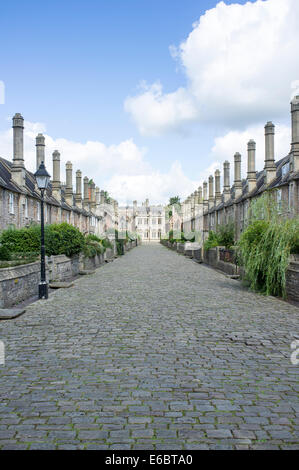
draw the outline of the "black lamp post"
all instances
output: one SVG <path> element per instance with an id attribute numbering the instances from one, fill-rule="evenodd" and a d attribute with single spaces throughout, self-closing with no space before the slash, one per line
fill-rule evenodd
<path id="1" fill-rule="evenodd" d="M 48 299 L 48 285 L 46 281 L 45 255 L 44 227 L 44 193 L 48 186 L 50 180 L 50 176 L 47 171 L 45 167 L 44 162 L 41 162 L 40 166 L 34 175 L 36 179 L 37 185 L 41 192 L 41 280 L 39 284 L 39 299 Z"/>

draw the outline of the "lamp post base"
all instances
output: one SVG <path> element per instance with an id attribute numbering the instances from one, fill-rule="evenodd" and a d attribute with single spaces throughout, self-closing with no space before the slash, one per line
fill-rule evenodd
<path id="1" fill-rule="evenodd" d="M 39 299 L 48 299 L 48 284 L 45 282 L 41 282 L 39 285 Z"/>

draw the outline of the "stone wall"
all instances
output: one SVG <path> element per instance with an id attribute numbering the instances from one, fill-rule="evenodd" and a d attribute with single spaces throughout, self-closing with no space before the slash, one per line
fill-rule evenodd
<path id="1" fill-rule="evenodd" d="M 36 262 L 25 265 L 0 269 L 0 308 L 10 307 L 23 301 L 32 296 L 36 295 L 38 290 L 38 285 L 40 281 L 40 262 Z"/>
<path id="2" fill-rule="evenodd" d="M 287 299 L 299 302 L 299 255 L 291 255 L 289 268 L 288 269 L 286 275 L 286 287 Z"/>

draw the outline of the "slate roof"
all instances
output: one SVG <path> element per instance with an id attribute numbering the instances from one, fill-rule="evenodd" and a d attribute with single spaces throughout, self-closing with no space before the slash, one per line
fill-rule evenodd
<path id="1" fill-rule="evenodd" d="M 30 196 L 39 200 L 41 199 L 40 193 L 35 190 L 35 179 L 33 173 L 25 169 L 25 187 L 21 187 L 14 182 L 11 177 L 12 162 L 0 157 L 0 186 L 8 190 L 22 194 Z M 62 186 L 61 193 L 61 204 L 57 199 L 53 197 L 52 192 L 52 186 L 51 181 L 45 195 L 45 202 L 58 207 L 61 207 L 66 210 L 70 211 L 74 211 L 81 214 L 88 216 L 93 215 L 84 209 L 81 209 L 75 205 L 75 201 L 73 196 L 73 207 L 66 203 L 65 198 L 65 191 Z"/>

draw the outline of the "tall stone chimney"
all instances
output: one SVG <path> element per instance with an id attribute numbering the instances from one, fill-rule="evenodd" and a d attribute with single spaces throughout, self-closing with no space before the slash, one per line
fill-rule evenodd
<path id="1" fill-rule="evenodd" d="M 104 190 L 101 190 L 100 193 L 100 204 L 103 205 L 105 204 L 105 194 Z"/>
<path id="2" fill-rule="evenodd" d="M 221 199 L 220 182 L 220 171 L 218 168 L 215 172 L 214 177 L 215 175 L 215 205 L 217 206 L 221 203 Z"/>
<path id="3" fill-rule="evenodd" d="M 256 179 L 255 160 L 256 144 L 254 140 L 250 140 L 248 143 L 247 147 L 248 151 L 248 169 L 247 174 L 248 188 L 248 192 L 251 193 L 256 187 Z"/>
<path id="4" fill-rule="evenodd" d="M 236 199 L 242 195 L 242 190 L 241 171 L 241 154 L 237 151 L 234 156 L 234 185 L 235 199 Z"/>
<path id="5" fill-rule="evenodd" d="M 65 198 L 66 202 L 71 206 L 73 206 L 73 195 L 72 176 L 72 164 L 69 160 L 66 164 L 66 179 Z"/>
<path id="6" fill-rule="evenodd" d="M 266 184 L 268 185 L 275 179 L 276 175 L 276 171 L 274 151 L 274 141 L 275 127 L 272 122 L 268 122 L 265 126 L 265 165 L 264 165 Z"/>
<path id="7" fill-rule="evenodd" d="M 23 133 L 24 129 L 24 119 L 20 113 L 16 113 L 13 118 L 13 163 L 11 171 L 11 176 L 13 181 L 20 186 L 25 186 L 25 178 L 24 155 Z"/>
<path id="8" fill-rule="evenodd" d="M 203 187 L 199 186 L 198 191 L 198 201 L 200 205 L 203 201 L 203 193 L 202 188 Z"/>
<path id="9" fill-rule="evenodd" d="M 90 196 L 91 210 L 95 211 L 96 205 L 96 197 L 95 188 L 95 184 L 92 180 L 92 182 L 90 186 Z"/>
<path id="10" fill-rule="evenodd" d="M 97 185 L 95 190 L 96 198 L 96 205 L 98 206 L 100 203 L 100 190 L 98 186 Z"/>
<path id="11" fill-rule="evenodd" d="M 210 175 L 209 178 L 209 201 L 208 199 L 209 205 L 209 209 L 211 209 L 214 205 L 214 179 L 212 175 Z"/>
<path id="12" fill-rule="evenodd" d="M 226 160 L 223 164 L 224 179 L 223 186 L 223 194 L 224 202 L 227 202 L 230 198 L 231 194 L 230 193 L 230 165 L 229 161 Z"/>
<path id="13" fill-rule="evenodd" d="M 77 207 L 82 208 L 82 172 L 79 170 L 77 170 L 76 173 L 76 185 L 75 202 Z"/>
<path id="14" fill-rule="evenodd" d="M 204 181 L 203 184 L 203 198 L 204 210 L 207 210 L 208 208 L 208 191 L 207 187 L 208 185 L 206 181 Z"/>
<path id="15" fill-rule="evenodd" d="M 60 153 L 56 150 L 52 153 L 53 171 L 52 192 L 52 193 L 55 198 L 60 202 L 61 202 L 61 191 L 60 170 Z"/>
<path id="16" fill-rule="evenodd" d="M 299 170 L 299 96 L 295 96 L 291 102 L 291 107 L 292 129 L 292 139 L 291 150 L 292 154 L 291 163 L 291 171 L 294 172 L 298 172 Z"/>
<path id="17" fill-rule="evenodd" d="M 83 180 L 84 191 L 84 195 L 83 204 L 84 209 L 89 210 L 89 179 L 86 175 Z"/>
<path id="18" fill-rule="evenodd" d="M 42 161 L 45 165 L 45 137 L 42 135 L 44 134 L 39 133 L 36 137 L 36 169 L 37 171 Z"/>

